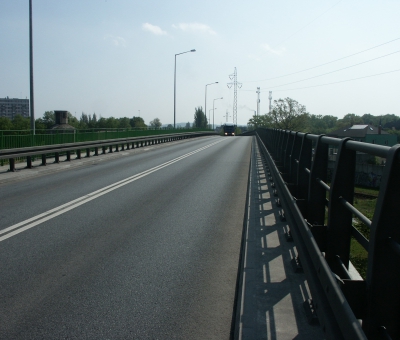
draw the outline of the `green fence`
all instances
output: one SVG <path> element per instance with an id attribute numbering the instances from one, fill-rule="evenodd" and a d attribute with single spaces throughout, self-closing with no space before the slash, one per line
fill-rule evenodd
<path id="1" fill-rule="evenodd" d="M 32 134 L 30 130 L 4 130 L 0 131 L 0 149 L 7 149 L 27 147 L 60 144 L 91 141 L 113 139 L 154 135 L 191 132 L 204 131 L 208 129 L 152 129 L 93 129 L 91 130 L 79 130 L 69 131 L 65 130 L 61 131 L 37 130 L 35 135 Z"/>

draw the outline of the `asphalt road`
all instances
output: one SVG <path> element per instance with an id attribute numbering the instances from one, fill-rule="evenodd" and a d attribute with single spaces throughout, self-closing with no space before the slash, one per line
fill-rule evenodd
<path id="1" fill-rule="evenodd" d="M 0 339 L 228 339 L 230 335 L 234 303 L 250 159 L 251 137 L 209 137 L 148 147 L 140 152 L 127 152 L 123 156 L 110 160 L 104 159 L 76 168 L 18 180 L 0 185 Z"/>

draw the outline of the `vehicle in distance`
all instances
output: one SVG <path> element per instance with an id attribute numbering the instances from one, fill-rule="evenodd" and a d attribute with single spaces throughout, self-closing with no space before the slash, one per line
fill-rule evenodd
<path id="1" fill-rule="evenodd" d="M 223 132 L 225 136 L 235 136 L 235 130 L 236 126 L 232 123 L 225 123 L 223 126 Z"/>

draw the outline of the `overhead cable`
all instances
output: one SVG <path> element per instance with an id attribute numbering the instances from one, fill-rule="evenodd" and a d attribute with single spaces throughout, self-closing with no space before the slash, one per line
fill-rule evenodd
<path id="1" fill-rule="evenodd" d="M 298 71 L 291 73 L 275 77 L 269 78 L 263 80 L 249 81 L 243 81 L 243 83 L 261 82 L 285 77 L 296 74 L 311 70 L 316 68 L 330 64 L 350 57 L 366 52 L 379 47 L 390 43 L 395 41 L 400 40 L 400 38 L 397 38 L 392 40 L 375 46 L 344 57 L 325 63 L 309 68 Z"/>

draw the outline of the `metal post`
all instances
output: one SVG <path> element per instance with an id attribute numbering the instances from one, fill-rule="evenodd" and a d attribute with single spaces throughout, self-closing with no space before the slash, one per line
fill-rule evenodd
<path id="1" fill-rule="evenodd" d="M 30 107 L 31 129 L 33 133 L 34 136 L 35 134 L 35 129 L 34 108 L 34 97 L 33 76 L 33 49 L 32 28 L 32 0 L 29 0 L 29 49 L 30 71 Z"/>
<path id="2" fill-rule="evenodd" d="M 175 55 L 174 73 L 174 128 L 176 128 L 176 56 L 182 54 L 190 52 L 196 52 L 195 48 L 194 50 L 193 48 L 192 50 L 176 54 Z"/>

